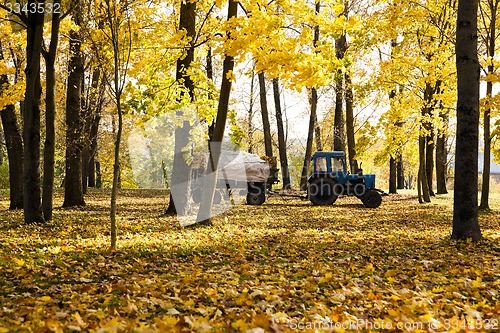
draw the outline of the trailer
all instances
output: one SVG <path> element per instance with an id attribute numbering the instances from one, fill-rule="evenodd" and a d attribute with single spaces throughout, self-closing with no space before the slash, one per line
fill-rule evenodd
<path id="1" fill-rule="evenodd" d="M 236 152 L 230 151 L 223 151 L 219 159 L 217 174 L 216 189 L 214 196 L 214 203 L 219 203 L 223 198 L 229 199 L 230 194 L 236 191 L 240 194 L 246 195 L 246 202 L 250 205 L 260 205 L 264 203 L 266 199 L 266 194 L 272 189 L 272 185 L 278 182 L 278 171 L 275 158 L 263 157 L 241 151 Z M 210 157 L 209 153 L 201 153 L 194 157 L 191 167 L 191 195 L 194 202 L 197 203 L 201 202 L 202 193 L 207 169 Z"/>

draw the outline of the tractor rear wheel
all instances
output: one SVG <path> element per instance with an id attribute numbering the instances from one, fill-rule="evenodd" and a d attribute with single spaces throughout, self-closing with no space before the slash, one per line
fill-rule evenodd
<path id="1" fill-rule="evenodd" d="M 338 195 L 335 190 L 336 183 L 332 179 L 326 178 L 317 178 L 312 180 L 308 187 L 307 195 L 309 200 L 315 205 L 330 205 L 334 203 L 337 199 Z"/>
<path id="2" fill-rule="evenodd" d="M 382 198 L 379 192 L 378 192 L 374 190 L 369 190 L 365 192 L 365 193 L 361 198 L 362 203 L 368 208 L 376 208 L 380 206 L 382 202 Z"/>

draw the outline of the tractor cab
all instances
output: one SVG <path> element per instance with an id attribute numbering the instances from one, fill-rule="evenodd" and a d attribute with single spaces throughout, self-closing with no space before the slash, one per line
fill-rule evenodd
<path id="1" fill-rule="evenodd" d="M 319 176 L 325 177 L 331 177 L 341 179 L 345 179 L 348 175 L 346 163 L 345 153 L 341 151 L 329 152 L 320 151 L 315 153 L 312 157 L 312 162 L 313 168 L 312 173 L 309 179 Z"/>

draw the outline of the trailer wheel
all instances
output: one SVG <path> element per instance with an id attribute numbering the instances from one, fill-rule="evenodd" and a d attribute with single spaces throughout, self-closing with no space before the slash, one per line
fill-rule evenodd
<path id="1" fill-rule="evenodd" d="M 219 190 L 215 190 L 213 200 L 213 204 L 220 204 L 222 200 L 222 196 Z"/>
<path id="2" fill-rule="evenodd" d="M 379 192 L 378 192 L 374 190 L 368 190 L 361 198 L 361 200 L 365 206 L 365 207 L 370 208 L 376 208 L 380 206 L 382 202 L 382 198 Z"/>
<path id="3" fill-rule="evenodd" d="M 197 188 L 192 190 L 192 194 L 191 195 L 194 203 L 198 204 L 201 203 L 202 199 L 202 196 L 203 192 L 202 188 Z M 220 191 L 216 189 L 214 193 L 213 203 L 216 204 L 220 204 L 223 196 Z M 225 198 L 229 196 L 224 195 L 224 199 Z"/>
<path id="4" fill-rule="evenodd" d="M 202 189 L 200 188 L 195 188 L 194 190 L 193 188 L 191 195 L 194 202 L 194 203 L 199 204 L 201 202 L 202 194 Z"/>
<path id="5" fill-rule="evenodd" d="M 246 201 L 247 199 L 247 204 L 252 205 L 262 205 L 265 201 L 266 197 L 264 192 L 260 192 L 258 193 L 248 193 L 247 196 Z"/>
<path id="6" fill-rule="evenodd" d="M 309 200 L 315 205 L 330 205 L 334 203 L 337 199 L 338 195 L 335 190 L 336 183 L 331 179 L 327 178 L 317 178 L 312 180 L 308 187 L 307 195 Z"/>

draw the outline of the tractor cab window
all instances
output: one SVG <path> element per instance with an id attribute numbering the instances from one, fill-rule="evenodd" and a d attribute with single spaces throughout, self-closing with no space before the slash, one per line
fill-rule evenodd
<path id="1" fill-rule="evenodd" d="M 339 171 L 343 172 L 344 170 L 342 158 L 338 157 L 333 157 L 331 161 L 332 165 L 332 171 L 335 172 L 339 172 Z"/>
<path id="2" fill-rule="evenodd" d="M 317 157 L 316 160 L 316 172 L 326 172 L 327 170 L 327 164 L 326 157 Z"/>

